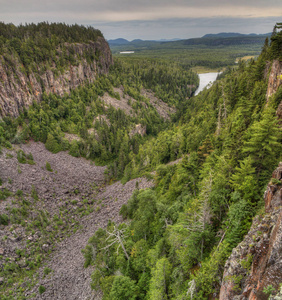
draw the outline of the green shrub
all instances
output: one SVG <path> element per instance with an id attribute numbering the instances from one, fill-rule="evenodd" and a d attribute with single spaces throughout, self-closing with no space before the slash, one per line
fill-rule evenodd
<path id="1" fill-rule="evenodd" d="M 11 150 L 13 148 L 11 143 L 9 141 L 5 141 L 4 145 L 7 149 Z"/>
<path id="2" fill-rule="evenodd" d="M 26 155 L 23 150 L 19 150 L 18 152 L 17 150 L 17 158 L 19 163 L 25 164 L 27 161 L 26 159 Z"/>
<path id="3" fill-rule="evenodd" d="M 5 214 L 0 214 L 0 225 L 8 225 L 9 219 L 9 217 Z"/>
<path id="4" fill-rule="evenodd" d="M 44 286 L 40 285 L 39 288 L 39 293 L 42 294 L 46 291 L 46 288 Z"/>
<path id="5" fill-rule="evenodd" d="M 26 158 L 30 160 L 34 160 L 32 153 L 30 153 L 26 155 Z"/>
<path id="6" fill-rule="evenodd" d="M 240 264 L 241 264 L 242 267 L 247 270 L 250 270 L 252 263 L 253 259 L 253 255 L 252 254 L 248 254 L 245 260 L 241 260 Z"/>
<path id="7" fill-rule="evenodd" d="M 13 194 L 8 190 L 6 189 L 2 190 L 0 190 L 0 200 L 4 200 L 10 196 L 11 195 Z"/>
<path id="8" fill-rule="evenodd" d="M 34 185 L 32 185 L 32 189 L 31 194 L 32 198 L 34 198 L 34 200 L 39 200 L 38 194 Z"/>
<path id="9" fill-rule="evenodd" d="M 46 162 L 46 170 L 52 172 L 53 172 L 53 168 L 52 170 L 51 166 L 49 162 Z"/>
<path id="10" fill-rule="evenodd" d="M 30 153 L 26 155 L 27 161 L 28 164 L 33 165 L 35 164 L 33 157 L 34 156 Z"/>
<path id="11" fill-rule="evenodd" d="M 17 190 L 16 193 L 17 196 L 22 196 L 23 195 L 23 191 L 21 190 Z"/>
<path id="12" fill-rule="evenodd" d="M 275 290 L 273 286 L 271 285 L 269 285 L 263 289 L 263 292 L 269 296 L 272 295 L 272 294 Z"/>
<path id="13" fill-rule="evenodd" d="M 282 185 L 282 182 L 279 180 L 275 178 L 272 178 L 271 180 L 271 184 L 276 185 Z"/>
<path id="14" fill-rule="evenodd" d="M 128 212 L 127 205 L 125 204 L 123 204 L 119 212 L 119 216 L 120 215 L 124 218 L 122 219 L 126 219 L 128 214 Z"/>
<path id="15" fill-rule="evenodd" d="M 45 145 L 46 149 L 53 153 L 59 153 L 57 152 L 61 151 L 61 147 L 60 146 L 56 140 L 53 135 L 49 134 L 48 135 Z"/>
<path id="16" fill-rule="evenodd" d="M 79 147 L 77 142 L 76 141 L 72 141 L 71 144 L 69 152 L 69 154 L 75 157 L 79 157 L 80 155 Z"/>
<path id="17" fill-rule="evenodd" d="M 137 288 L 135 281 L 126 276 L 116 276 L 114 279 L 110 293 L 110 299 L 115 300 L 121 300 L 132 299 L 132 300 L 136 298 L 138 293 Z"/>
<path id="18" fill-rule="evenodd" d="M 53 271 L 49 268 L 47 267 L 46 267 L 43 272 L 44 272 L 44 275 L 47 275 Z"/>

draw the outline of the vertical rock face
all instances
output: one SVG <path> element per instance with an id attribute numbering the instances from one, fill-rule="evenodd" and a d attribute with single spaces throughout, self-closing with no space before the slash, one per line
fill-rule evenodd
<path id="1" fill-rule="evenodd" d="M 269 97 L 273 95 L 278 89 L 278 88 L 282 83 L 282 76 L 281 78 L 282 72 L 282 62 L 281 62 L 278 60 L 274 60 L 272 64 L 271 69 L 269 76 L 268 83 L 267 95 L 267 99 L 268 101 Z"/>
<path id="2" fill-rule="evenodd" d="M 266 67 L 264 77 L 265 75 L 265 80 L 269 75 L 268 80 L 268 86 L 266 95 L 267 99 L 267 102 L 272 95 L 276 93 L 278 89 L 282 84 L 282 62 L 278 60 L 274 60 L 272 64 L 270 63 L 272 62 L 268 62 Z M 278 124 L 282 126 L 282 100 L 278 106 L 276 113 L 278 120 Z"/>
<path id="3" fill-rule="evenodd" d="M 110 65 L 113 63 L 110 49 L 104 38 L 99 37 L 96 42 L 90 42 L 87 44 L 72 44 L 76 57 L 82 57 L 85 50 L 86 51 L 91 51 L 94 53 L 100 52 L 99 58 L 89 63 L 84 59 L 79 59 L 78 64 L 67 67 L 62 74 L 57 74 L 53 71 L 57 68 L 54 64 L 50 70 L 36 73 L 32 72 L 27 75 L 24 71 L 21 65 L 16 63 L 16 67 L 13 69 L 4 64 L 0 56 L 0 116 L 5 116 L 9 115 L 15 117 L 19 115 L 19 111 L 24 107 L 28 107 L 34 101 L 40 101 L 44 90 L 47 94 L 54 93 L 62 96 L 64 93 L 68 93 L 73 89 L 85 83 L 95 81 L 98 75 L 108 73 Z"/>
<path id="4" fill-rule="evenodd" d="M 263 292 L 264 288 L 270 285 L 277 291 L 279 290 L 279 284 L 282 283 L 282 163 L 280 163 L 278 168 L 274 172 L 272 178 L 268 186 L 264 196 L 266 214 L 262 216 L 257 216 L 254 220 L 250 230 L 243 240 L 237 247 L 233 249 L 232 253 L 226 263 L 220 293 L 220 300 L 238 299 L 245 300 L 259 300 L 268 299 L 268 295 Z"/>

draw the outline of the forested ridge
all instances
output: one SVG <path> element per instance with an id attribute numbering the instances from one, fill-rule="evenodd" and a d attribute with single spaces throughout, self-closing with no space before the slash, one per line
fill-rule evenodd
<path id="1" fill-rule="evenodd" d="M 85 258 L 85 269 L 91 265 L 95 267 L 91 277 L 91 288 L 103 291 L 103 299 L 208 299 L 212 295 L 218 297 L 224 265 L 232 251 L 247 233 L 256 214 L 263 214 L 263 194 L 272 172 L 281 158 L 281 124 L 277 119 L 276 111 L 282 100 L 281 84 L 272 96 L 267 99 L 268 78 L 273 61 L 282 61 L 282 34 L 279 23 L 269 42 L 267 38 L 258 60 L 241 61 L 236 68 L 227 68 L 210 89 L 206 89 L 197 96 L 192 96 L 198 84 L 197 75 L 184 64 L 146 58 L 116 59 L 108 75 L 100 75 L 95 82 L 85 84 L 62 96 L 43 93 L 42 100 L 21 111 L 18 118 L 4 117 L 0 124 L 0 147 L 10 149 L 15 145 L 33 140 L 43 142 L 48 150 L 54 153 L 65 151 L 76 157 L 84 157 L 98 164 L 107 165 L 105 176 L 108 184 L 120 178 L 124 182 L 143 176 L 154 180 L 155 188 L 140 190 L 136 182 L 136 190 L 127 204 L 122 206 L 120 213 L 124 220 L 122 224 L 116 224 L 110 220 L 106 229 L 99 228 L 82 251 Z M 94 38 L 91 29 L 67 26 L 65 42 L 73 43 Z M 12 261 L 3 265 L 0 275 L 9 278 L 4 288 L 11 289 L 21 271 Z M 144 89 L 159 98 L 168 111 L 169 118 L 162 117 L 156 106 L 144 93 Z M 12 24 L 3 39 L 6 45 L 10 45 L 11 41 L 24 36 L 25 31 L 12 35 L 13 28 Z M 0 215 L 1 226 L 7 226 L 22 221 L 25 211 L 19 220 L 5 215 Z M 121 109 L 105 103 L 106 99 L 126 105 L 126 109 Z M 19 159 L 32 163 L 32 157 L 19 151 Z M 0 200 L 5 199 L 11 194 L 7 189 L 0 189 Z M 68 36 L 75 28 L 80 36 L 78 40 Z M 13 54 L 16 48 L 10 46 L 3 52 Z M 138 124 L 145 133 L 141 134 L 134 131 Z M 39 259 L 30 268 L 35 271 L 40 263 Z M 12 293 L 4 295 L 4 299 L 13 299 Z M 241 278 L 234 278 L 240 287 Z M 42 24 L 43 28 L 48 28 L 49 24 Z M 57 30 L 65 27 L 59 24 Z"/>
<path id="2" fill-rule="evenodd" d="M 83 251 L 85 256 L 85 267 L 93 264 L 96 268 L 92 275 L 92 287 L 103 291 L 103 299 L 208 299 L 210 295 L 218 295 L 225 261 L 233 249 L 242 239 L 250 227 L 253 217 L 259 212 L 263 214 L 263 194 L 271 174 L 281 158 L 281 128 L 278 124 L 276 110 L 281 101 L 281 86 L 266 103 L 267 79 L 267 62 L 276 59 L 281 59 L 281 31 L 272 35 L 270 47 L 267 39 L 258 61 L 241 62 L 236 70 L 227 70 L 211 88 L 185 102 L 185 109 L 181 110 L 179 121 L 169 130 L 163 131 L 155 138 L 141 146 L 138 153 L 132 156 L 124 172 L 126 180 L 156 169 L 155 179 L 156 185 L 154 189 L 136 191 L 128 204 L 123 206 L 120 213 L 127 221 L 119 225 L 109 221 L 108 228 L 98 230 Z M 182 158 L 181 162 L 172 165 L 167 163 L 178 158 Z M 234 278 L 238 288 L 243 277 Z M 250 261 L 245 263 L 246 268 L 250 265 L 252 257 L 248 257 Z"/>
<path id="3" fill-rule="evenodd" d="M 99 37 L 103 37 L 102 33 L 98 30 L 91 27 L 86 27 L 78 25 L 68 25 L 61 23 L 52 23 L 44 22 L 37 24 L 28 24 L 16 26 L 12 24 L 6 24 L 0 21 L 0 54 L 6 63 L 11 64 L 13 59 L 10 57 L 16 56 L 27 70 L 31 69 L 36 70 L 38 69 L 38 64 L 42 66 L 44 65 L 44 69 L 52 66 L 52 63 L 55 63 L 58 69 L 65 67 L 65 64 L 74 63 L 74 57 L 75 53 L 74 48 L 69 44 L 78 43 L 84 43 L 95 42 Z M 85 57 L 89 60 L 94 58 L 92 53 L 84 53 Z M 100 56 L 100 53 L 95 54 Z"/>

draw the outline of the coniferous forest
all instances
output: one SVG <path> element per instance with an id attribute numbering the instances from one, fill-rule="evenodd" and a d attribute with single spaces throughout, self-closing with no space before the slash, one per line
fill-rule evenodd
<path id="1" fill-rule="evenodd" d="M 275 113 L 281 100 L 281 88 L 266 102 L 267 81 L 264 75 L 267 61 L 281 59 L 282 33 L 272 36 L 270 47 L 267 41 L 257 61 L 240 62 L 238 68 L 226 71 L 211 88 L 185 102 L 174 125 L 140 147 L 139 152 L 131 157 L 123 175 L 127 179 L 156 169 L 156 187 L 152 190 L 137 191 L 126 205 L 122 207 L 120 213 L 126 221 L 119 225 L 109 222 L 107 229 L 98 231 L 90 240 L 84 251 L 86 267 L 91 264 L 95 264 L 95 270 L 92 276 L 92 287 L 103 289 L 104 299 L 122 299 L 124 294 L 130 295 L 129 299 L 190 299 L 188 291 L 195 284 L 193 299 L 208 299 L 209 295 L 218 292 L 225 262 L 232 250 L 242 239 L 249 229 L 254 216 L 263 209 L 263 194 L 272 172 L 281 159 L 281 130 Z M 181 157 L 181 163 L 171 165 L 167 163 Z M 122 276 L 116 276 L 117 272 L 121 272 Z M 119 241 L 115 236 L 121 236 Z"/>
<path id="2" fill-rule="evenodd" d="M 269 74 L 274 61 L 282 62 L 282 36 L 281 25 L 277 24 L 270 40 L 266 39 L 258 58 L 240 62 L 235 66 L 227 66 L 212 86 L 193 97 L 199 82 L 198 76 L 190 67 L 179 62 L 142 57 L 134 58 L 115 57 L 108 74 L 99 75 L 95 82 L 85 84 L 62 96 L 43 93 L 41 102 L 35 102 L 27 109 L 23 109 L 17 118 L 6 116 L 0 121 L 0 143 L 2 150 L 33 141 L 44 143 L 47 150 L 56 153 L 64 151 L 75 157 L 83 157 L 107 168 L 105 172 L 106 185 L 120 180 L 124 183 L 143 176 L 154 181 L 154 188 L 142 190 L 137 186 L 128 203 L 123 205 L 119 213 L 124 222 L 116 223 L 109 219 L 107 228 L 99 228 L 89 240 L 87 245 L 81 245 L 85 268 L 94 267 L 91 277 L 91 289 L 102 291 L 104 300 L 140 299 L 218 299 L 225 264 L 232 251 L 243 239 L 249 230 L 255 216 L 264 214 L 263 196 L 273 171 L 281 160 L 282 146 L 281 120 L 277 117 L 277 109 L 282 100 L 282 85 L 272 95 L 267 96 Z M 16 26 L 0 23 L 0 58 L 8 64 L 17 59 L 25 70 L 35 70 L 35 65 L 39 63 L 47 69 L 55 62 L 62 69 L 74 59 L 67 43 L 84 43 L 102 36 L 101 32 L 90 28 L 46 23 Z M 16 280 L 18 269 L 9 269 L 8 262 L 0 270 L 0 275 L 11 279 L 3 288 L 9 291 Z M 157 106 L 150 101 L 144 90 L 148 91 L 161 100 L 168 113 L 166 117 L 159 113 Z M 104 103 L 104 95 L 121 102 L 126 98 L 128 111 Z M 8 215 L 0 215 L 1 227 L 16 222 Z M 86 53 L 84 58 L 91 60 L 103 53 Z M 134 133 L 136 125 L 145 128 L 145 134 Z M 0 194 L 1 201 L 9 191 L 1 189 Z M 4 292 L 3 299 L 15 299 L 10 295 Z M 241 278 L 234 278 L 239 287 Z"/>

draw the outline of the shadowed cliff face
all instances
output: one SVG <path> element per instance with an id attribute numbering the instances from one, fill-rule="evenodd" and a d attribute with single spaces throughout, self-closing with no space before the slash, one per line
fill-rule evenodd
<path id="1" fill-rule="evenodd" d="M 62 95 L 68 93 L 73 89 L 87 82 L 93 82 L 99 74 L 104 74 L 108 73 L 110 65 L 113 63 L 110 49 L 104 38 L 99 37 L 96 42 L 91 42 L 87 44 L 78 44 L 72 45 L 74 49 L 76 57 L 82 57 L 83 51 L 89 51 L 95 53 L 100 53 L 98 59 L 91 62 L 87 62 L 86 59 L 80 59 L 77 65 L 70 65 L 64 70 L 63 74 L 55 74 L 56 65 L 51 66 L 51 69 L 44 72 L 38 71 L 38 73 L 31 72 L 27 75 L 24 71 L 22 65 L 16 63 L 15 68 L 5 65 L 0 56 L 0 116 L 5 116 L 9 115 L 15 117 L 19 115 L 19 111 L 24 107 L 28 107 L 34 101 L 40 101 L 44 90 L 47 94 L 52 93 Z"/>
<path id="2" fill-rule="evenodd" d="M 221 287 L 220 296 L 221 300 L 241 299 L 258 300 L 268 299 L 268 295 L 262 291 L 270 285 L 277 291 L 279 290 L 279 284 L 282 283 L 282 184 L 282 163 L 280 163 L 278 168 L 273 173 L 272 178 L 265 193 L 265 214 L 256 217 L 250 230 L 241 243 L 237 247 L 233 249 L 232 253 L 226 263 Z"/>

